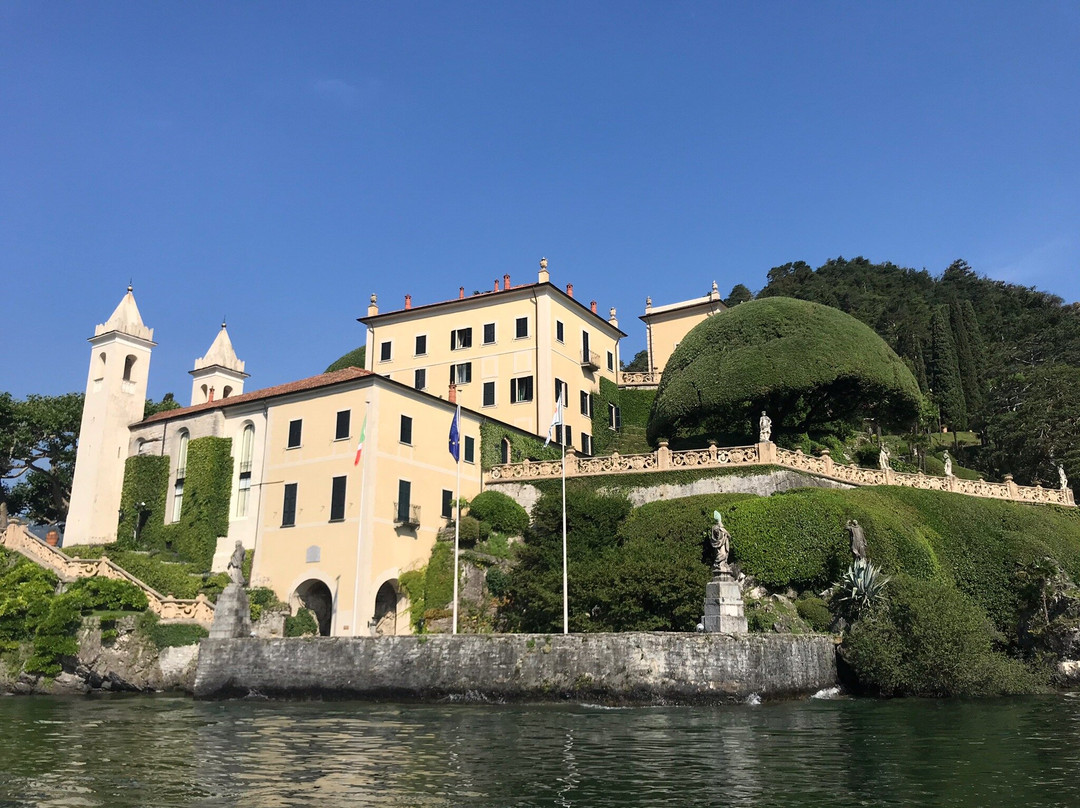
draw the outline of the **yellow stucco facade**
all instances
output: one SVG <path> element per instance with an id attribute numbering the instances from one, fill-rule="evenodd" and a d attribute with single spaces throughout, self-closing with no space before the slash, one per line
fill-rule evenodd
<path id="1" fill-rule="evenodd" d="M 714 281 L 710 293 L 702 297 L 660 306 L 652 306 L 651 298 L 647 299 L 645 314 L 640 317 L 646 324 L 646 346 L 648 351 L 650 371 L 659 376 L 663 371 L 672 353 L 688 332 L 699 323 L 708 317 L 723 311 L 727 308 L 720 299 L 716 283 Z"/>

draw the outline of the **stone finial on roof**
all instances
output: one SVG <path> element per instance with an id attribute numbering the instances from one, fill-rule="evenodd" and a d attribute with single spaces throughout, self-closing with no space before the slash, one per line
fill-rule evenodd
<path id="1" fill-rule="evenodd" d="M 547 268 L 548 264 L 546 257 L 542 257 L 539 262 L 540 268 L 538 279 L 539 283 L 547 283 L 551 279 Z"/>
<path id="2" fill-rule="evenodd" d="M 129 283 L 126 293 L 108 320 L 104 323 L 96 326 L 94 336 L 98 336 L 115 331 L 146 340 L 151 342 L 153 335 L 153 329 L 146 327 L 142 319 L 133 295 L 133 288 Z"/>
<path id="3" fill-rule="evenodd" d="M 719 299 L 719 295 L 717 282 L 714 280 L 711 286 L 710 299 L 715 300 Z"/>

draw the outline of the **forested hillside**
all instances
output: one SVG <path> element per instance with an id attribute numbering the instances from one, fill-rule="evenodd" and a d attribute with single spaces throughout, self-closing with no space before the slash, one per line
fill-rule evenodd
<path id="1" fill-rule="evenodd" d="M 1080 373 L 1080 303 L 1065 304 L 1059 297 L 1033 289 L 980 277 L 965 261 L 955 261 L 938 278 L 926 271 L 903 268 L 887 262 L 876 264 L 863 258 L 830 260 L 816 270 L 800 261 L 773 268 L 757 297 L 786 296 L 820 302 L 847 312 L 871 326 L 908 364 L 922 388 L 939 408 L 941 424 L 955 430 L 976 429 L 984 443 L 967 461 L 992 475 L 1013 473 L 1019 482 L 1057 484 L 1057 473 L 1051 459 L 1063 462 L 1070 477 L 1080 478 L 1080 398 L 1076 394 Z"/>

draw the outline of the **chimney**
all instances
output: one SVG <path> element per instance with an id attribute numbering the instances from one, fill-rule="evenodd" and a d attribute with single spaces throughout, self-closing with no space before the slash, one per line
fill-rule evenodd
<path id="1" fill-rule="evenodd" d="M 377 297 L 375 293 L 371 293 L 370 300 L 367 312 L 367 316 L 371 317 L 377 315 L 378 313 Z"/>
<path id="2" fill-rule="evenodd" d="M 504 274 L 503 279 L 503 286 L 504 290 L 510 290 L 511 286 L 510 274 Z"/>
<path id="3" fill-rule="evenodd" d="M 494 284 L 493 291 L 497 292 L 500 290 L 499 283 L 498 279 L 494 279 Z"/>
<path id="4" fill-rule="evenodd" d="M 593 300 L 590 303 L 590 309 L 593 314 L 597 314 L 597 301 Z"/>
<path id="5" fill-rule="evenodd" d="M 405 294 L 405 309 L 407 310 L 411 309 L 412 305 L 412 298 L 411 294 Z"/>
<path id="6" fill-rule="evenodd" d="M 459 299 L 464 299 L 465 297 L 465 291 L 463 286 L 462 286 L 460 287 L 459 288 Z"/>
<path id="7" fill-rule="evenodd" d="M 571 283 L 572 284 L 567 284 L 566 289 L 566 293 L 569 297 L 573 298 L 573 284 Z"/>
<path id="8" fill-rule="evenodd" d="M 611 307 L 609 310 L 609 316 L 608 321 L 613 327 L 618 328 L 618 321 L 615 307 Z"/>
<path id="9" fill-rule="evenodd" d="M 548 263 L 546 258 L 541 258 L 540 263 L 540 269 L 538 279 L 539 283 L 549 283 L 550 277 L 547 268 Z"/>
<path id="10" fill-rule="evenodd" d="M 209 389 L 208 398 L 208 402 L 213 402 L 215 395 L 215 390 L 212 385 Z"/>
<path id="11" fill-rule="evenodd" d="M 457 399 L 457 386 L 454 382 L 449 385 L 448 400 L 450 404 L 455 404 Z"/>

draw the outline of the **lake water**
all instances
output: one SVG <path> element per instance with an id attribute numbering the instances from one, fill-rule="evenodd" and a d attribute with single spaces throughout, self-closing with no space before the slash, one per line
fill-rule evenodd
<path id="1" fill-rule="evenodd" d="M 0 698 L 0 806 L 258 806 L 636 806 L 956 806 L 1080 806 L 1080 696 L 1061 696 L 985 702 L 931 701 L 814 700 L 752 706 L 610 708 L 577 704 L 535 706 L 456 704 L 436 705 L 254 701 L 198 702 L 179 697 L 118 696 L 84 699 Z"/>

